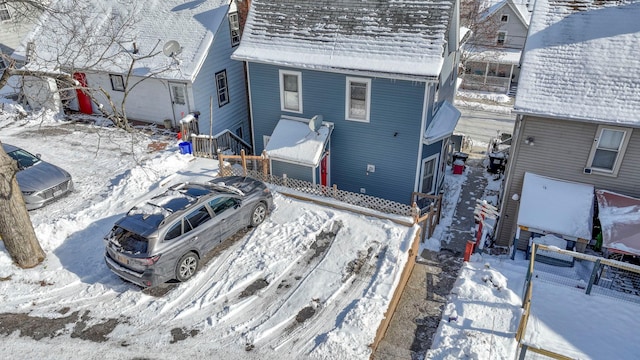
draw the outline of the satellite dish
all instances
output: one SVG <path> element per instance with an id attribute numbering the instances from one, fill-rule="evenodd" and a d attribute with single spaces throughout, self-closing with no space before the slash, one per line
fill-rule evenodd
<path id="1" fill-rule="evenodd" d="M 175 40 L 170 40 L 165 43 L 163 47 L 163 54 L 169 57 L 172 57 L 179 54 L 181 51 L 181 47 L 179 43 Z"/>
<path id="2" fill-rule="evenodd" d="M 308 125 L 311 130 L 312 131 L 317 133 L 320 128 L 322 125 L 323 120 L 323 116 L 321 115 L 314 115 L 310 120 Z"/>

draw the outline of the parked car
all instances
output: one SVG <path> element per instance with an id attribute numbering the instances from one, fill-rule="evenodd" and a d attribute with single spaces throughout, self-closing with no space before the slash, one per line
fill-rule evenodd
<path id="1" fill-rule="evenodd" d="M 164 192 L 134 207 L 122 218 L 116 222 L 114 227 L 105 238 L 106 243 L 105 260 L 108 267 L 121 278 L 143 287 L 154 287 L 170 280 L 187 281 L 198 271 L 200 260 L 210 251 L 243 228 L 256 226 L 263 222 L 273 207 L 272 195 L 264 183 L 254 179 L 235 176 L 215 179 L 207 183 L 180 183 L 172 186 Z"/>
<path id="2" fill-rule="evenodd" d="M 23 196 L 27 209 L 31 210 L 39 208 L 49 203 L 66 195 L 73 190 L 73 183 L 71 175 L 66 171 L 59 167 L 42 160 L 39 155 L 33 155 L 25 150 L 15 146 L 3 143 L 3 149 L 10 157 L 16 161 L 19 169 L 16 175 L 17 181 Z"/>

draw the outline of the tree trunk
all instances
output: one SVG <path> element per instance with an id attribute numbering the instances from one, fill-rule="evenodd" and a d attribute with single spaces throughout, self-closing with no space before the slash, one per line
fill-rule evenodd
<path id="1" fill-rule="evenodd" d="M 44 260 L 45 254 L 40 245 L 37 239 L 19 187 L 16 179 L 17 167 L 16 162 L 7 155 L 0 144 L 0 237 L 4 243 L 5 247 L 15 263 L 22 268 L 31 268 L 36 266 Z"/>

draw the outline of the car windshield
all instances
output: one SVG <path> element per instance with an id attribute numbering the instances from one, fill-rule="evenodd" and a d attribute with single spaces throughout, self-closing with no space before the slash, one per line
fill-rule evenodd
<path id="1" fill-rule="evenodd" d="M 19 169 L 22 170 L 30 167 L 34 165 L 40 161 L 40 159 L 24 150 L 20 149 L 7 153 L 12 158 L 17 161 Z"/>

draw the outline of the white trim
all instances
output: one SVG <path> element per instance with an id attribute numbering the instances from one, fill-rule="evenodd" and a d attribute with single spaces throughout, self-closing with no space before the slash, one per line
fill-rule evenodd
<path id="1" fill-rule="evenodd" d="M 605 125 L 599 125 L 596 132 L 596 136 L 592 145 L 587 162 L 587 168 L 591 169 L 591 174 L 596 174 L 613 176 L 617 176 L 621 166 L 632 131 L 632 129 Z M 615 161 L 611 170 L 593 167 L 593 162 L 602 134 L 604 130 L 614 131 L 623 133 L 623 137 L 618 148 Z"/>
<path id="2" fill-rule="evenodd" d="M 430 88 L 429 83 L 424 83 L 424 92 L 423 107 L 421 125 L 420 130 L 418 133 L 419 138 L 418 145 L 419 143 L 418 153 L 415 172 L 414 191 L 418 192 L 420 186 L 421 180 L 420 173 L 421 175 L 421 170 L 422 154 L 424 146 L 423 144 L 424 134 L 426 127 L 428 107 L 429 92 Z"/>
<path id="3" fill-rule="evenodd" d="M 371 91 L 372 82 L 370 78 L 364 78 L 352 77 L 346 76 L 345 105 L 345 118 L 346 120 L 369 123 L 370 121 Z M 365 110 L 365 114 L 364 118 L 359 118 L 351 117 L 350 111 L 351 107 L 350 105 L 351 101 L 351 83 L 362 83 L 366 84 Z"/>
<path id="4" fill-rule="evenodd" d="M 441 83 L 441 78 L 439 78 L 437 83 L 435 83 L 434 97 L 432 103 L 431 114 L 432 119 L 437 111 L 437 105 L 439 101 L 439 95 L 441 86 L 440 81 Z"/>
<path id="5" fill-rule="evenodd" d="M 266 148 L 271 136 L 269 135 L 262 135 L 263 141 L 263 150 L 266 149 Z"/>
<path id="6" fill-rule="evenodd" d="M 282 68 L 279 72 L 280 98 L 281 111 L 286 112 L 303 113 L 303 99 L 302 88 L 302 74 L 300 71 L 282 70 Z M 298 108 L 297 110 L 286 108 L 285 105 L 284 75 L 289 75 L 296 76 L 297 80 Z"/>
<path id="7" fill-rule="evenodd" d="M 430 156 L 426 158 L 421 161 L 420 180 L 418 191 L 422 193 L 431 194 L 435 193 L 435 188 L 437 184 L 438 167 L 439 163 L 440 153 L 435 154 Z M 435 161 L 433 169 L 433 177 L 430 191 L 426 192 L 422 191 L 424 176 L 425 163 Z"/>
<path id="8" fill-rule="evenodd" d="M 251 83 L 249 73 L 249 63 L 244 61 L 246 72 L 246 79 L 247 83 L 249 106 L 250 124 L 250 128 L 251 144 L 255 154 L 256 145 L 255 140 L 254 115 L 252 103 Z"/>

